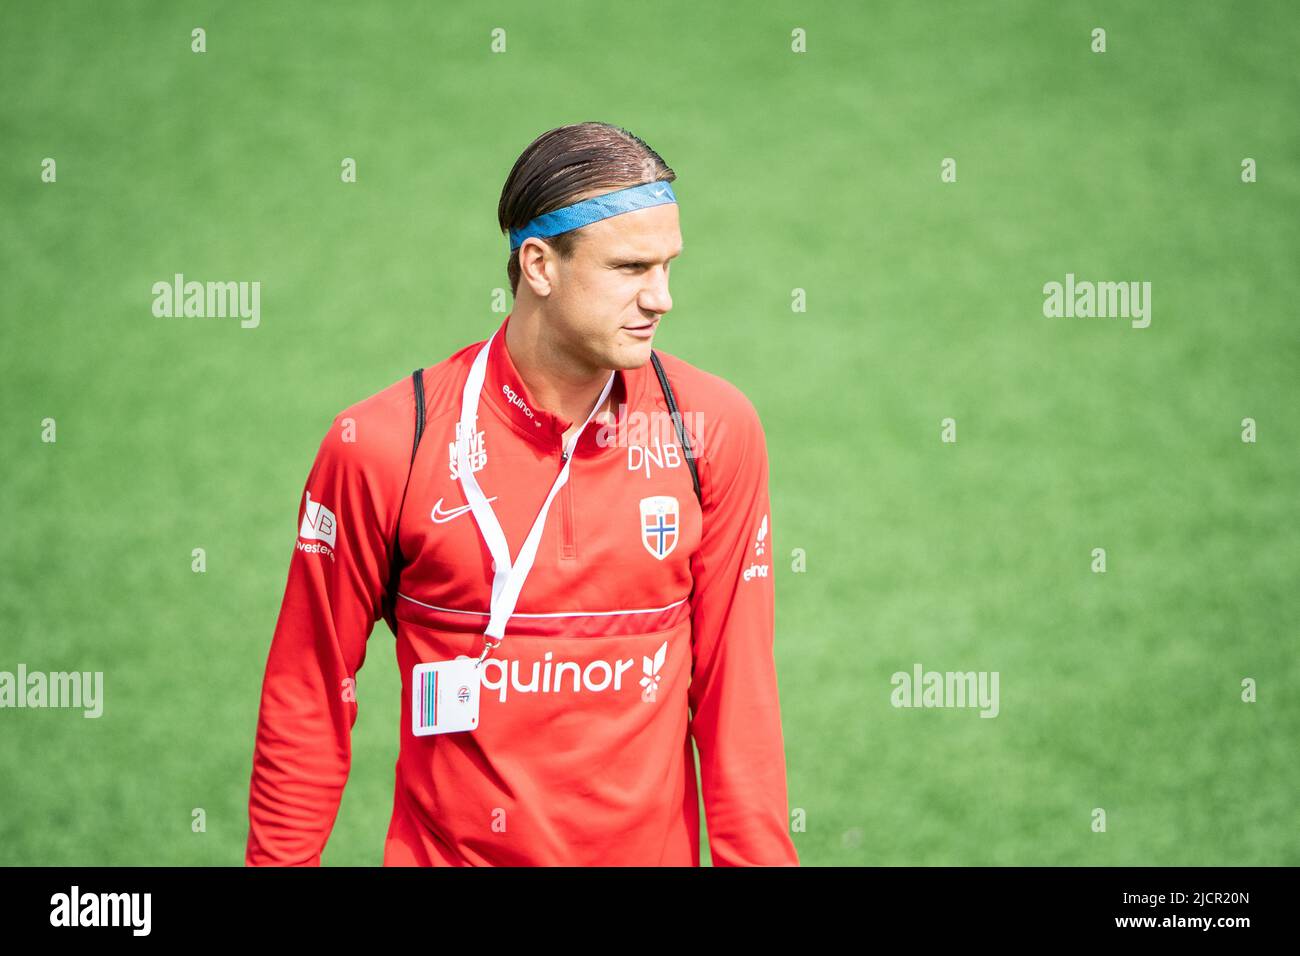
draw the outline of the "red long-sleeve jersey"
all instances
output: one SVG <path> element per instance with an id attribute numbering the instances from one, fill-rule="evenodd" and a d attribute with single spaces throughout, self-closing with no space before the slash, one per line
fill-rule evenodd
<path id="1" fill-rule="evenodd" d="M 395 533 L 404 559 L 392 617 L 404 696 L 393 811 L 384 851 L 384 865 L 699 865 L 698 797 L 691 738 L 696 742 L 712 858 L 716 865 L 798 865 L 789 831 L 785 763 L 774 660 L 774 588 L 766 445 L 757 411 L 733 384 L 660 352 L 697 459 L 702 505 L 651 364 L 614 375 L 615 414 L 590 422 L 574 449 L 569 480 L 551 506 L 536 559 L 500 645 L 483 665 L 479 725 L 474 731 L 417 737 L 412 730 L 412 669 L 418 664 L 482 652 L 494 567 L 457 479 L 456 434 L 463 386 L 482 341 L 425 370 L 426 427 L 413 464 L 414 390 L 408 378 L 341 412 L 321 444 L 300 502 L 295 550 L 265 672 L 251 778 L 246 864 L 316 865 L 333 826 L 350 765 L 350 735 L 357 711 L 354 683 L 372 628 L 381 619 Z M 513 366 L 505 341 L 508 316 L 492 342 L 474 434 L 468 436 L 470 466 L 516 555 L 562 465 L 562 436 L 572 423 L 539 407 Z"/>

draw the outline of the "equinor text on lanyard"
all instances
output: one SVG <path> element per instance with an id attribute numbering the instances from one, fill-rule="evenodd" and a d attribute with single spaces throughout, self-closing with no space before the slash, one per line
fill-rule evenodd
<path id="1" fill-rule="evenodd" d="M 503 639 L 505 626 L 513 612 L 525 581 L 533 566 L 549 509 L 555 497 L 568 480 L 573 450 L 598 409 L 602 407 L 612 388 L 615 372 L 611 373 L 598 399 L 583 424 L 565 445 L 562 467 L 515 560 L 511 561 L 506 539 L 496 515 L 479 486 L 468 459 L 468 438 L 472 433 L 485 376 L 489 350 L 495 338 L 495 332 L 475 358 L 463 391 L 457 450 L 459 476 L 467 503 L 495 562 L 489 618 L 480 664 Z"/>

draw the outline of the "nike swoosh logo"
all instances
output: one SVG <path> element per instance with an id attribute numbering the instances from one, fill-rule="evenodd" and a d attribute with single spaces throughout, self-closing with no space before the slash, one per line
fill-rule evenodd
<path id="1" fill-rule="evenodd" d="M 442 507 L 443 499 L 439 498 L 431 512 L 431 519 L 436 523 L 445 523 L 471 510 L 469 504 L 452 509 L 443 511 Z M 497 500 L 498 495 L 485 499 L 489 502 Z"/>
<path id="2" fill-rule="evenodd" d="M 654 196 L 658 197 L 664 195 L 666 191 L 665 189 L 659 189 L 654 192 Z"/>

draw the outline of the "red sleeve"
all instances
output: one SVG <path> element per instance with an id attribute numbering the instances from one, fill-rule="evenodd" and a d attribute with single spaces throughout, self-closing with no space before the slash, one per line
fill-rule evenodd
<path id="1" fill-rule="evenodd" d="M 714 865 L 799 865 L 789 830 L 785 760 L 774 655 L 774 588 L 766 442 L 757 411 L 739 391 L 736 411 L 711 432 L 705 420 L 701 477 L 703 504 L 702 543 L 693 565 L 693 666 L 689 697 L 692 714 L 691 731 L 699 751 L 708 839 Z"/>
<path id="2" fill-rule="evenodd" d="M 246 865 L 317 865 L 334 823 L 351 762 L 351 731 L 357 716 L 355 677 L 364 659 L 367 639 L 379 615 L 388 569 L 389 527 L 396 513 L 386 461 L 376 429 L 349 417 L 348 411 L 338 417 L 322 443 L 299 500 L 297 538 L 289 568 L 287 583 L 264 674 L 250 788 Z"/>

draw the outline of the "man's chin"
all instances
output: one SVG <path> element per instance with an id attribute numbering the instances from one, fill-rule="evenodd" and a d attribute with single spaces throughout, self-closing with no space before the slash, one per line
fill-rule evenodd
<path id="1" fill-rule="evenodd" d="M 649 362 L 653 345 L 653 339 L 645 339 L 621 343 L 610 358 L 615 364 L 610 365 L 610 369 L 623 369 L 630 370 L 640 368 Z"/>

